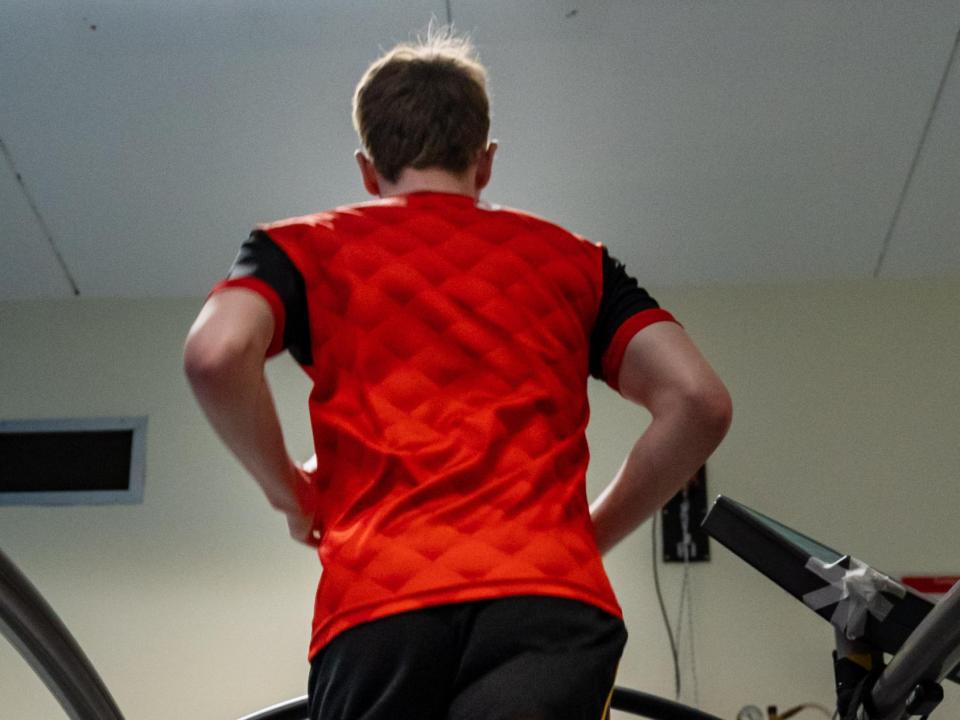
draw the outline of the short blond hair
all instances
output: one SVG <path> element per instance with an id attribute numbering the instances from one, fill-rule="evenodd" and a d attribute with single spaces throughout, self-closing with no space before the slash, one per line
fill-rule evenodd
<path id="1" fill-rule="evenodd" d="M 487 74 L 469 38 L 455 36 L 446 28 L 429 31 L 426 38 L 394 47 L 370 66 L 357 86 L 353 100 L 353 121 L 364 149 L 379 174 L 394 183 L 406 167 L 418 169 L 436 167 L 458 174 L 466 171 L 486 144 L 490 123 L 489 101 L 486 90 Z"/>

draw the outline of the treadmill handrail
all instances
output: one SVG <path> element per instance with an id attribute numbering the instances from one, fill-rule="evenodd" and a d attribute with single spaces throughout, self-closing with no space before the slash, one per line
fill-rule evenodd
<path id="1" fill-rule="evenodd" d="M 957 582 L 912 632 L 899 651 L 895 654 L 874 685 L 871 694 L 871 699 L 878 718 L 899 717 L 911 693 L 923 681 L 938 683 L 952 671 L 960 658 L 960 582 Z"/>

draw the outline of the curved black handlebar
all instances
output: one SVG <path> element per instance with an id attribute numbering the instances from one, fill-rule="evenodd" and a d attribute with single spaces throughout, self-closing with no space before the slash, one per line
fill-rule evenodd
<path id="1" fill-rule="evenodd" d="M 76 641 L 38 591 L 4 553 L 0 550 L 0 631 L 20 653 L 41 679 L 63 708 L 70 720 L 123 720 L 123 717 L 106 687 Z"/>
<path id="2" fill-rule="evenodd" d="M 611 704 L 612 708 L 655 720 L 721 720 L 715 716 L 680 703 L 671 701 L 657 696 L 631 689 L 615 687 Z"/>
<path id="3" fill-rule="evenodd" d="M 653 720 L 721 720 L 715 716 L 673 701 L 631 689 L 615 687 L 610 708 Z M 307 697 L 304 696 L 267 708 L 245 717 L 240 720 L 307 720 Z"/>

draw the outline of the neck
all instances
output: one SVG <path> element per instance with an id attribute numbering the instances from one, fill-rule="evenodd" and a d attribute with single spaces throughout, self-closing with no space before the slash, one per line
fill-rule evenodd
<path id="1" fill-rule="evenodd" d="M 458 194 L 468 196 L 478 200 L 480 192 L 476 185 L 474 167 L 461 174 L 454 174 L 444 170 L 436 168 L 415 169 L 409 167 L 404 169 L 396 182 L 392 183 L 380 178 L 379 183 L 381 197 L 386 197 L 417 192 L 438 192 Z"/>

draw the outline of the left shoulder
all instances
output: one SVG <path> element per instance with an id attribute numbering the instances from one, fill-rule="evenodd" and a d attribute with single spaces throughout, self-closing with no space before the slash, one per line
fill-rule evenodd
<path id="1" fill-rule="evenodd" d="M 482 202 L 477 205 L 478 209 L 502 215 L 511 218 L 526 230 L 541 236 L 553 242 L 565 242 L 570 244 L 571 249 L 579 249 L 588 254 L 599 254 L 601 250 L 601 245 L 565 227 L 542 216 L 528 211 L 506 206 Z"/>

